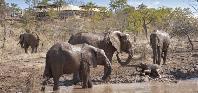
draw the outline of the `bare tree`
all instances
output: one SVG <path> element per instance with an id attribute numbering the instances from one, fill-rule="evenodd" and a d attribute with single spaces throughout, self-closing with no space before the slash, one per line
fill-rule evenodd
<path id="1" fill-rule="evenodd" d="M 3 33 L 3 44 L 1 48 L 4 48 L 5 47 L 6 35 L 6 27 L 5 20 L 6 14 L 5 10 L 6 8 L 5 1 L 4 0 L 0 0 L 0 13 L 1 11 L 0 18 L 0 22 L 2 27 L 4 28 Z"/>

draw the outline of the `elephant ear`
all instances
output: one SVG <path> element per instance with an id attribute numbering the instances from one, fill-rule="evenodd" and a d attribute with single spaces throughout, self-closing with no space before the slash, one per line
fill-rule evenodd
<path id="1" fill-rule="evenodd" d="M 83 58 L 87 60 L 87 62 L 95 68 L 96 66 L 97 68 L 97 48 L 94 47 L 86 44 L 85 45 L 82 49 L 83 50 L 82 54 L 83 52 Z"/>
<path id="2" fill-rule="evenodd" d="M 92 46 L 91 46 L 93 49 L 92 54 L 93 52 L 92 59 L 91 65 L 92 63 L 93 68 L 97 67 L 98 54 L 98 49 Z"/>
<path id="3" fill-rule="evenodd" d="M 120 35 L 123 33 L 119 31 L 113 31 L 112 33 L 111 31 L 109 38 L 110 36 L 110 40 L 112 44 L 117 50 L 119 52 L 121 52 L 121 48 Z"/>

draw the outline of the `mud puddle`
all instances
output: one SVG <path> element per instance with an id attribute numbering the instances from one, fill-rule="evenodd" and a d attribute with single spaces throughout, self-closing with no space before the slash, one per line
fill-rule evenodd
<path id="1" fill-rule="evenodd" d="M 123 84 L 125 83 L 117 84 L 108 84 L 98 85 L 94 85 L 93 88 L 89 89 L 81 89 L 81 86 L 60 86 L 60 87 L 59 91 L 56 92 L 61 93 L 198 93 L 198 79 L 191 79 L 193 80 L 188 80 L 180 81 L 177 83 L 163 83 L 157 82 L 135 83 Z M 44 92 L 48 93 L 52 92 L 52 86 L 48 86 L 47 88 L 46 86 L 46 91 Z"/>

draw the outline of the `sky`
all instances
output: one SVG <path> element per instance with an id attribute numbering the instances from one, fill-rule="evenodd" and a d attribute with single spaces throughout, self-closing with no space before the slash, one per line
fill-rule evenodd
<path id="1" fill-rule="evenodd" d="M 139 5 L 143 3 L 144 4 L 148 6 L 149 7 L 156 8 L 164 6 L 165 7 L 169 7 L 174 8 L 178 7 L 185 8 L 189 7 L 194 13 L 195 11 L 195 10 L 192 6 L 192 5 L 198 9 L 198 2 L 194 2 L 197 0 L 128 0 L 128 4 L 136 7 Z M 82 2 L 86 2 L 84 3 L 91 1 L 100 6 L 109 6 L 109 4 L 110 0 L 74 0 L 72 1 Z M 28 6 L 24 1 L 26 0 L 4 0 L 8 3 L 14 3 L 19 4 L 17 5 L 23 9 L 28 7 Z"/>

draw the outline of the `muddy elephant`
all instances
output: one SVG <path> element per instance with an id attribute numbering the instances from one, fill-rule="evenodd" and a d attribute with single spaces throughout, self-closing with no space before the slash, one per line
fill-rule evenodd
<path id="1" fill-rule="evenodd" d="M 105 52 L 105 53 L 110 61 L 111 62 L 112 62 L 112 58 L 115 51 L 117 51 L 117 53 L 124 52 L 125 52 L 129 55 L 126 61 L 127 62 L 121 62 L 121 61 L 118 55 L 117 58 L 118 62 L 122 65 L 127 65 L 131 60 L 133 56 L 133 54 L 132 45 L 129 39 L 129 35 L 121 32 L 119 31 L 113 31 L 109 32 L 104 32 L 100 33 L 94 32 L 83 32 L 77 33 L 71 36 L 68 42 L 73 45 L 78 44 L 86 43 L 93 46 L 104 50 Z"/>
<path id="2" fill-rule="evenodd" d="M 40 40 L 38 35 L 35 33 L 37 35 L 33 35 L 33 33 L 24 33 L 20 35 L 19 38 L 19 43 L 17 44 L 20 44 L 21 48 L 24 48 L 26 54 L 28 51 L 27 51 L 30 45 L 31 49 L 32 47 L 32 52 L 31 50 L 32 54 L 34 51 L 36 54 L 37 50 L 37 49 L 39 45 L 39 40 Z"/>
<path id="3" fill-rule="evenodd" d="M 150 35 L 150 45 L 152 49 L 153 53 L 153 63 L 156 64 L 160 65 L 161 61 L 161 56 L 163 59 L 163 64 L 166 64 L 166 59 L 169 46 L 170 42 L 170 38 L 169 34 L 163 31 L 159 30 L 154 30 Z"/>
<path id="4" fill-rule="evenodd" d="M 53 90 L 57 90 L 58 88 L 58 82 L 61 75 L 66 74 L 79 73 L 81 81 L 83 82 L 82 87 L 83 88 L 90 88 L 92 87 L 92 83 L 90 77 L 90 66 L 97 67 L 97 65 L 102 65 L 107 70 L 105 74 L 103 75 L 102 80 L 104 80 L 108 79 L 109 76 L 110 78 L 111 70 L 112 70 L 110 61 L 109 60 L 106 56 L 104 50 L 97 48 L 87 44 L 84 44 L 72 45 L 68 43 L 56 43 L 56 44 L 52 46 L 49 50 L 46 55 L 46 63 L 44 72 L 43 76 L 44 78 L 42 90 L 46 89 L 43 87 L 45 86 L 47 81 L 51 78 L 53 78 L 54 83 Z"/>
<path id="5" fill-rule="evenodd" d="M 141 64 L 136 65 L 136 71 L 140 72 L 141 75 L 149 75 L 150 77 L 154 77 L 161 78 L 160 71 L 161 70 L 159 65 L 155 64 L 139 63 Z"/>

